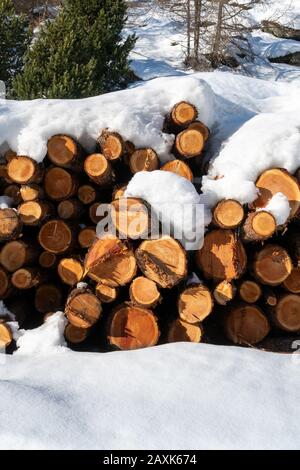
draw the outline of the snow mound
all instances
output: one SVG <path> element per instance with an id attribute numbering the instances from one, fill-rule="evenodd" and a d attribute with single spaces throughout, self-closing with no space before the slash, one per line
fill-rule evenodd
<path id="1" fill-rule="evenodd" d="M 291 210 L 288 198 L 283 194 L 279 192 L 272 197 L 267 205 L 264 209 L 258 209 L 260 210 L 264 210 L 271 213 L 275 218 L 277 225 L 282 225 L 288 220 L 290 213 Z"/>
<path id="2" fill-rule="evenodd" d="M 43 160 L 47 152 L 47 142 L 50 137 L 59 133 L 64 133 L 72 136 L 79 141 L 88 152 L 94 152 L 96 141 L 103 129 L 107 128 L 119 132 L 126 140 L 130 140 L 138 147 L 152 147 L 158 154 L 162 162 L 167 161 L 172 158 L 170 154 L 173 143 L 174 136 L 162 133 L 164 118 L 178 101 L 185 100 L 193 103 L 198 109 L 199 117 L 210 129 L 215 122 L 214 95 L 209 85 L 198 78 L 185 76 L 157 79 L 138 87 L 81 100 L 39 100 L 19 102 L 0 100 L 0 150 L 4 150 L 9 147 L 20 155 L 27 155 L 39 162 Z"/>

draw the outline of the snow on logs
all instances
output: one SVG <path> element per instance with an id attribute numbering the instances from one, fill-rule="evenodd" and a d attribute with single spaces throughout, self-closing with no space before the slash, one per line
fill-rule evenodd
<path id="1" fill-rule="evenodd" d="M 194 252 L 186 252 L 179 240 L 161 232 L 151 239 L 153 216 L 150 205 L 139 196 L 124 197 L 131 176 L 139 172 L 166 171 L 174 174 L 174 184 L 183 178 L 192 185 L 196 165 L 191 165 L 192 160 L 201 158 L 211 131 L 198 118 L 197 109 L 193 104 L 183 101 L 174 105 L 164 123 L 164 132 L 174 135 L 173 160 L 163 164 L 157 152 L 151 147 L 137 147 L 117 132 L 106 129 L 102 131 L 91 154 L 87 154 L 73 136 L 58 134 L 49 139 L 47 159 L 40 164 L 28 156 L 6 151 L 5 161 L 0 163 L 0 193 L 11 198 L 11 205 L 0 204 L 0 300 L 12 301 L 18 295 L 32 303 L 41 320 L 52 312 L 64 310 L 68 322 L 63 333 L 69 344 L 78 345 L 89 340 L 91 332 L 101 330 L 107 341 L 106 347 L 123 350 L 153 346 L 159 343 L 180 341 L 199 342 L 206 340 L 205 332 L 208 322 L 212 331 L 220 318 L 226 338 L 235 344 L 254 345 L 263 340 L 273 328 L 295 334 L 300 332 L 300 243 L 297 228 L 300 206 L 299 171 L 294 176 L 279 168 L 271 168 L 263 172 L 256 181 L 259 197 L 247 206 L 234 199 L 220 199 L 212 209 L 212 221 L 205 234 L 202 247 Z M 96 227 L 102 216 L 97 215 L 98 206 L 111 204 L 111 223 L 115 234 L 106 233 L 97 238 Z M 286 204 L 290 206 L 290 214 L 284 223 L 269 203 L 280 192 Z M 13 342 L 9 325 L 0 320 L 0 340 L 7 346 Z M 189 280 L 194 271 L 199 279 Z"/>

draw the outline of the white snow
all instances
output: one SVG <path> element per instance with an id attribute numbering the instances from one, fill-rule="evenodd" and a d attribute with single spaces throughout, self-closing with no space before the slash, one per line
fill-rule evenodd
<path id="1" fill-rule="evenodd" d="M 15 320 L 15 315 L 9 311 L 5 304 L 3 300 L 0 300 L 0 318 L 8 319 L 12 321 L 13 323 Z"/>
<path id="2" fill-rule="evenodd" d="M 254 53 L 264 58 L 276 58 L 284 56 L 293 53 L 300 52 L 300 42 L 295 40 L 283 39 L 275 37 L 270 34 L 261 32 L 259 35 L 253 34 L 251 40 L 251 48 Z"/>
<path id="3" fill-rule="evenodd" d="M 0 196 L 0 209 L 5 209 L 11 207 L 13 204 L 13 199 L 7 196 Z"/>
<path id="4" fill-rule="evenodd" d="M 279 192 L 274 195 L 264 209 L 257 209 L 260 210 L 264 210 L 271 213 L 275 218 L 277 225 L 283 225 L 288 219 L 290 214 L 290 210 L 291 210 L 288 198 L 282 193 Z"/>

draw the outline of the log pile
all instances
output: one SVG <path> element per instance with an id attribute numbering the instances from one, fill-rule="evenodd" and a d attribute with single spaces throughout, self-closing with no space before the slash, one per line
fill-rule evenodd
<path id="1" fill-rule="evenodd" d="M 118 133 L 104 130 L 99 137 L 95 154 L 87 155 L 78 142 L 68 135 L 56 135 L 49 139 L 47 156 L 43 163 L 36 163 L 30 156 L 18 155 L 11 151 L 6 152 L 0 166 L 0 193 L 13 199 L 13 208 L 0 208 L 0 298 L 16 316 L 24 329 L 38 326 L 54 312 L 64 310 L 67 321 L 65 337 L 71 348 L 85 347 L 99 350 L 140 348 L 175 341 L 232 343 L 243 345 L 259 345 L 269 335 L 297 335 L 300 331 L 300 245 L 299 222 L 300 199 L 299 172 L 293 175 L 280 168 L 268 169 L 255 182 L 260 195 L 249 207 L 231 199 L 220 201 L 213 210 L 213 218 L 205 236 L 203 247 L 196 252 L 186 253 L 179 241 L 167 235 L 151 240 L 150 207 L 140 199 L 123 197 L 131 176 L 140 171 L 162 170 L 172 172 L 192 182 L 193 172 L 201 160 L 211 131 L 198 119 L 196 107 L 185 101 L 175 105 L 165 120 L 163 131 L 174 135 L 173 161 L 163 164 L 152 148 L 137 148 Z M 265 210 L 269 199 L 279 191 L 288 197 L 291 209 L 289 219 L 284 226 L 277 226 L 274 216 Z M 96 227 L 101 218 L 97 213 L 98 206 L 109 203 L 114 209 L 112 219 L 117 235 L 107 233 L 99 239 L 96 234 Z M 6 319 L 2 318 L 0 324 L 0 343 L 7 347 L 13 343 L 13 336 Z"/>

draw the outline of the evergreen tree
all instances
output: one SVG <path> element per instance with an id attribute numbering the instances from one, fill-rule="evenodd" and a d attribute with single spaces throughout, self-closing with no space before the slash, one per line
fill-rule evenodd
<path id="1" fill-rule="evenodd" d="M 126 18 L 126 6 L 124 0 L 65 0 L 59 14 L 55 20 L 47 22 L 42 28 L 37 39 L 27 53 L 24 70 L 14 81 L 14 90 L 15 96 L 21 99 L 48 98 L 82 98 L 126 87 L 131 75 L 128 60 L 128 55 L 135 43 L 134 35 L 122 41 L 122 31 Z"/>
<path id="2" fill-rule="evenodd" d="M 0 80 L 4 81 L 9 92 L 12 80 L 15 75 L 21 72 L 23 65 L 23 58 L 27 48 L 31 39 L 31 34 L 29 28 L 29 21 L 27 17 L 23 15 L 17 15 L 13 4 L 12 0 L 0 0 Z"/>

